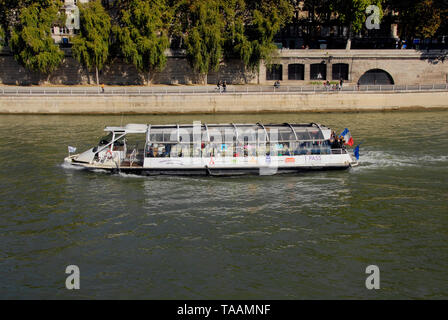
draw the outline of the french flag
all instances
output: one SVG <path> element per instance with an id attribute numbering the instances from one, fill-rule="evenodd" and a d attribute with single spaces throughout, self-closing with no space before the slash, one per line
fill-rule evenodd
<path id="1" fill-rule="evenodd" d="M 346 144 L 352 147 L 354 145 L 354 141 L 349 130 L 346 128 L 341 134 L 340 136 L 344 138 Z"/>

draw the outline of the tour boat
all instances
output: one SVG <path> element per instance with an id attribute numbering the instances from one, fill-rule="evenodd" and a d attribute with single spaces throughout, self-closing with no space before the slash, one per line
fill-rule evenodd
<path id="1" fill-rule="evenodd" d="M 103 137 L 97 145 L 80 154 L 70 154 L 77 149 L 69 146 L 69 156 L 65 158 L 65 162 L 91 170 L 103 170 L 143 175 L 208 175 L 212 176 L 253 174 L 258 175 L 268 175 L 290 173 L 312 170 L 322 170 L 347 169 L 358 165 L 357 159 L 351 155 L 345 146 L 334 144 L 335 135 L 330 128 L 316 123 L 302 124 L 293 124 L 289 123 L 264 125 L 260 123 L 254 124 L 208 124 L 195 122 L 191 124 L 156 125 L 140 124 L 129 124 L 123 127 L 106 127 L 107 136 Z"/>

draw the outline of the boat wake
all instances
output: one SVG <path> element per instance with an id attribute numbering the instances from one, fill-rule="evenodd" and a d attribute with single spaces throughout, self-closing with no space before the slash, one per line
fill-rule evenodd
<path id="1" fill-rule="evenodd" d="M 85 170 L 85 168 L 83 167 L 74 165 L 67 162 L 64 162 L 60 164 L 60 167 L 64 168 L 62 169 L 75 170 Z"/>
<path id="2" fill-rule="evenodd" d="M 448 162 L 448 156 L 433 156 L 429 155 L 421 156 L 410 156 L 397 154 L 393 154 L 389 152 L 379 151 L 364 151 L 360 159 L 360 166 L 357 168 L 366 168 L 373 169 L 387 167 L 418 167 L 422 165 L 422 163 L 429 164 L 435 164 L 439 163 Z"/>
<path id="3" fill-rule="evenodd" d="M 128 173 L 118 172 L 117 175 L 123 178 L 145 178 L 145 176 L 143 175 L 132 174 Z"/>

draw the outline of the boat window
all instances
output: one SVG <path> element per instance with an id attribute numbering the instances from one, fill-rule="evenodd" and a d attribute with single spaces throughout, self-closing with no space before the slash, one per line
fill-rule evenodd
<path id="1" fill-rule="evenodd" d="M 293 125 L 295 132 L 296 130 L 297 137 L 299 141 L 317 140 L 321 140 L 325 139 L 320 129 L 316 127 L 308 126 L 301 126 L 295 125 L 294 127 Z"/>
<path id="2" fill-rule="evenodd" d="M 271 126 L 267 128 L 267 129 L 269 136 L 269 140 L 272 141 L 295 141 L 296 139 L 294 134 L 289 126 Z"/>
<path id="3" fill-rule="evenodd" d="M 162 129 L 159 129 L 151 128 L 150 133 L 150 142 L 163 142 L 163 133 Z"/>
<path id="4" fill-rule="evenodd" d="M 152 127 L 150 131 L 150 142 L 177 142 L 177 127 L 172 127 L 156 128 Z"/>
<path id="5" fill-rule="evenodd" d="M 177 128 L 172 128 L 168 130 L 165 129 L 163 132 L 163 141 L 166 142 L 177 142 L 178 138 L 178 133 Z"/>
<path id="6" fill-rule="evenodd" d="M 209 127 L 209 132 L 210 136 L 216 136 L 217 138 L 220 136 L 222 142 L 232 143 L 234 141 L 235 135 L 235 131 L 233 127 L 231 126 L 223 126 L 219 127 L 218 126 L 214 127 Z"/>
<path id="7" fill-rule="evenodd" d="M 188 144 L 193 142 L 193 128 L 191 127 L 184 127 L 180 126 L 179 129 L 179 142 L 184 144 L 186 143 Z"/>
<path id="8" fill-rule="evenodd" d="M 239 141 L 245 141 L 255 143 L 257 142 L 257 136 L 260 129 L 258 126 L 237 126 L 238 138 Z"/>
<path id="9" fill-rule="evenodd" d="M 222 144 L 224 139 L 225 139 L 225 135 L 217 128 L 209 128 L 209 133 L 210 143 L 214 145 L 220 145 Z"/>
<path id="10" fill-rule="evenodd" d="M 114 149 L 119 150 L 123 150 L 128 152 L 126 153 L 130 153 L 134 151 L 142 155 L 145 144 L 145 135 L 143 134 L 138 134 L 134 133 L 132 134 L 127 134 L 126 136 L 115 143 L 114 144 Z M 115 148 L 115 146 L 118 148 L 118 149 Z M 124 139 L 124 143 L 122 142 Z"/>
<path id="11" fill-rule="evenodd" d="M 324 139 L 323 134 L 322 134 L 320 129 L 316 128 L 308 128 L 307 130 L 310 136 L 311 140 L 322 140 Z"/>
<path id="12" fill-rule="evenodd" d="M 182 153 L 183 149 L 182 149 L 180 144 L 166 143 L 148 143 L 146 147 L 145 154 L 145 156 L 150 158 L 171 157 L 181 157 L 185 155 Z"/>
<path id="13" fill-rule="evenodd" d="M 125 150 L 126 138 L 124 137 L 117 140 L 113 143 L 113 150 L 116 151 L 121 151 Z"/>
<path id="14" fill-rule="evenodd" d="M 107 145 L 108 144 L 112 141 L 113 135 L 112 131 L 111 133 L 110 133 L 106 136 L 105 136 L 100 139 L 99 146 Z"/>
<path id="15" fill-rule="evenodd" d="M 305 130 L 298 131 L 296 130 L 297 137 L 299 141 L 310 140 L 310 137 L 307 131 Z"/>

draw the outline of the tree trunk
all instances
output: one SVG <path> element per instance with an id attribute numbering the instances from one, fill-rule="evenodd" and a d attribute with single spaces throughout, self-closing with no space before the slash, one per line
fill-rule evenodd
<path id="1" fill-rule="evenodd" d="M 96 81 L 98 87 L 99 85 L 99 78 L 98 71 L 98 67 L 96 67 Z"/>
<path id="2" fill-rule="evenodd" d="M 151 86 L 151 73 L 152 72 L 148 71 L 147 76 L 147 85 L 150 86 Z"/>
<path id="3" fill-rule="evenodd" d="M 351 38 L 349 38 L 347 39 L 346 50 L 351 50 Z"/>
<path id="4" fill-rule="evenodd" d="M 247 86 L 248 81 L 247 78 L 247 69 L 245 65 L 243 67 L 243 76 L 244 82 Z"/>
<path id="5" fill-rule="evenodd" d="M 350 25 L 349 30 L 348 37 L 346 46 L 346 50 L 351 50 L 352 34 L 352 30 Z"/>
<path id="6" fill-rule="evenodd" d="M 84 69 L 86 73 L 88 82 L 89 86 L 91 83 L 90 71 L 89 68 L 85 67 L 85 69 Z"/>

